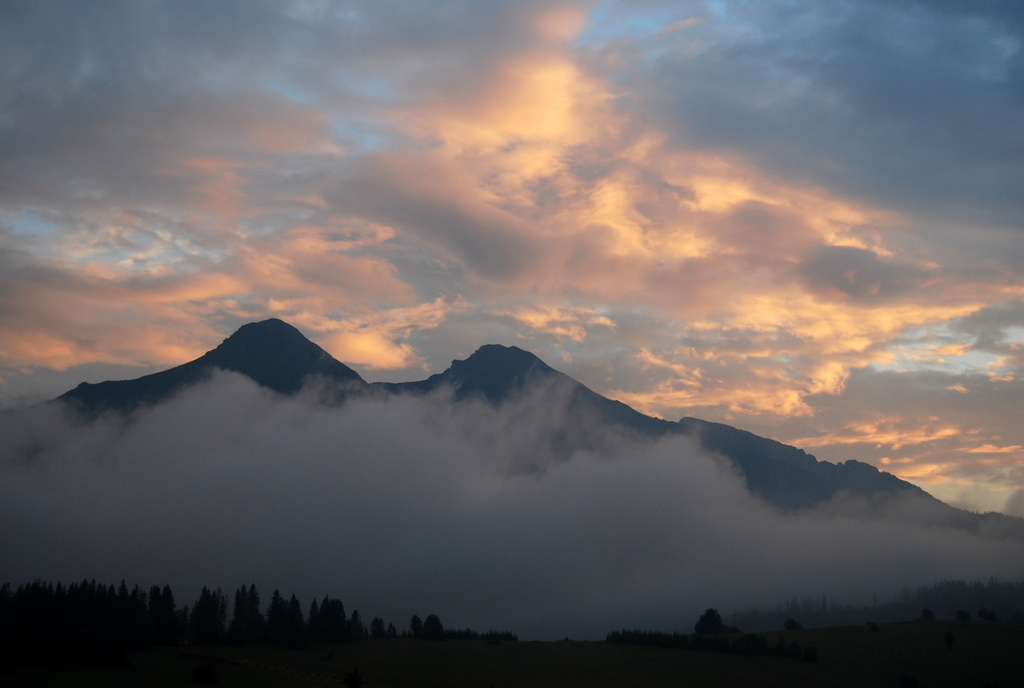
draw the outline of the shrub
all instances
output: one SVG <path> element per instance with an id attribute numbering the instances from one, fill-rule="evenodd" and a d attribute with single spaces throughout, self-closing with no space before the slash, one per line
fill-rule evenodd
<path id="1" fill-rule="evenodd" d="M 724 629 L 724 625 L 720 614 L 715 608 L 708 608 L 696 623 L 694 628 L 696 633 L 701 634 L 712 635 L 722 633 Z"/>

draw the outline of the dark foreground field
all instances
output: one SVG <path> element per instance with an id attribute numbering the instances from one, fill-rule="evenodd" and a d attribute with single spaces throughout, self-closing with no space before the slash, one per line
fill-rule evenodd
<path id="1" fill-rule="evenodd" d="M 817 663 L 771 656 L 751 657 L 675 649 L 617 645 L 601 642 L 521 642 L 384 640 L 292 651 L 274 648 L 166 647 L 128 655 L 132 669 L 104 669 L 69 663 L 60 669 L 20 668 L 15 676 L 0 676 L 0 686 L 145 686 L 149 687 L 195 685 L 192 672 L 206 664 L 207 676 L 228 687 L 343 685 L 343 678 L 357 668 L 366 688 L 382 687 L 543 686 L 587 687 L 658 686 L 731 686 L 970 687 L 1019 686 L 1024 677 L 1024 631 L 998 625 L 911 622 L 870 627 L 815 629 L 765 634 L 771 646 L 779 637 L 818 649 Z M 953 632 L 952 649 L 947 647 L 945 632 Z"/>

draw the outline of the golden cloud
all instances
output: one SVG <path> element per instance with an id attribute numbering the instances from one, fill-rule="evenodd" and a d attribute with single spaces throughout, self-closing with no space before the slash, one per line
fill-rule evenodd
<path id="1" fill-rule="evenodd" d="M 592 308 L 566 305 L 538 304 L 530 307 L 522 307 L 507 311 L 496 313 L 510 316 L 533 329 L 562 338 L 566 338 L 581 343 L 587 336 L 587 327 L 599 326 L 613 329 L 616 325 L 611 319 Z"/>
<path id="2" fill-rule="evenodd" d="M 962 436 L 966 433 L 958 426 L 944 421 L 936 417 L 929 418 L 923 422 L 896 416 L 881 416 L 869 421 L 855 421 L 848 423 L 838 432 L 817 436 L 800 438 L 792 441 L 798 446 L 813 447 L 854 444 L 872 444 L 879 447 L 886 446 L 897 450 L 905 446 L 916 445 Z"/>
<path id="3" fill-rule="evenodd" d="M 963 452 L 975 454 L 1012 454 L 1021 453 L 1024 448 L 1020 445 L 998 446 L 991 444 L 984 444 L 979 446 L 970 448 L 962 449 Z"/>
<path id="4" fill-rule="evenodd" d="M 408 338 L 412 332 L 436 328 L 452 313 L 466 308 L 467 304 L 460 297 L 450 300 L 438 298 L 431 302 L 412 306 L 350 315 L 341 319 L 333 319 L 314 312 L 295 313 L 289 317 L 290 321 L 308 331 L 317 333 L 312 337 L 340 361 L 372 370 L 386 370 L 416 367 L 424 368 L 424 362 L 413 346 L 401 340 Z"/>

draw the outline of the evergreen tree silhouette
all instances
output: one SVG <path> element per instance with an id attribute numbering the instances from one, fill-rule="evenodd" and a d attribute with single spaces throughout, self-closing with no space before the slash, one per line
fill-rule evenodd
<path id="1" fill-rule="evenodd" d="M 228 639 L 235 644 L 248 644 L 262 641 L 264 634 L 265 620 L 260 610 L 260 599 L 255 585 L 251 584 L 247 589 L 243 584 L 234 594 L 234 616 L 228 631 Z"/>
<path id="2" fill-rule="evenodd" d="M 351 642 L 356 642 L 364 640 L 366 632 L 358 610 L 354 610 L 348 622 L 346 631 L 347 639 Z"/>
<path id="3" fill-rule="evenodd" d="M 279 645 L 283 645 L 287 634 L 287 605 L 281 596 L 279 590 L 275 589 L 272 594 L 268 607 L 266 615 L 267 629 L 269 639 L 272 644 Z"/>
<path id="4" fill-rule="evenodd" d="M 227 599 L 220 589 L 212 591 L 204 585 L 199 598 L 194 605 L 189 617 L 189 638 L 192 643 L 202 645 L 220 642 L 224 638 L 227 609 Z"/>

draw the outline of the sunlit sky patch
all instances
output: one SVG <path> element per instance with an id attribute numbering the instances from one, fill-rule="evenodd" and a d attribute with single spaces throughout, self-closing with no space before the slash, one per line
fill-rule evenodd
<path id="1" fill-rule="evenodd" d="M 1024 11 L 1015 4 L 880 3 L 872 0 L 775 3 L 713 2 L 335 3 L 83 3 L 43 0 L 13 3 L 0 25 L 0 406 L 54 397 L 81 381 L 151 372 L 199 356 L 246 321 L 283 317 L 371 380 L 419 379 L 488 342 L 522 345 L 599 392 L 664 418 L 697 415 L 812 448 L 822 460 L 863 460 L 929 486 L 954 485 L 972 509 L 1018 504 L 1024 436 L 1014 404 L 1024 397 L 1024 179 L 1021 76 Z"/>
<path id="2" fill-rule="evenodd" d="M 934 369 L 943 371 L 952 375 L 992 373 L 995 364 L 1000 361 L 1000 357 L 991 352 L 973 349 L 973 338 L 965 333 L 958 333 L 945 326 L 934 328 L 928 328 L 908 333 L 889 349 L 890 359 L 871 365 L 881 370 L 906 371 Z"/>

